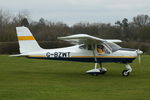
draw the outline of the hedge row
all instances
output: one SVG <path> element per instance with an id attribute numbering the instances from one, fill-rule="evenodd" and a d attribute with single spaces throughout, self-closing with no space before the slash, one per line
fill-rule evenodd
<path id="1" fill-rule="evenodd" d="M 0 42 L 0 54 L 19 54 L 19 46 L 18 42 Z M 39 42 L 39 44 L 42 48 L 47 49 L 57 48 L 61 47 L 65 47 L 70 46 L 70 44 L 66 42 L 58 41 L 54 41 L 56 42 L 52 41 L 53 42 L 42 41 L 43 42 Z"/>

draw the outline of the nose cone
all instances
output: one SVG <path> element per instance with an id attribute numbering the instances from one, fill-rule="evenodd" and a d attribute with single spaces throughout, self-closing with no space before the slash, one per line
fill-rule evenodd
<path id="1" fill-rule="evenodd" d="M 138 49 L 137 52 L 138 55 L 143 54 L 143 51 L 142 51 Z"/>

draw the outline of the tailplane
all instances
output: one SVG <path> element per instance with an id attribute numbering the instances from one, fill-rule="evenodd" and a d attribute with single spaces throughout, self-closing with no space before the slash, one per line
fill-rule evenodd
<path id="1" fill-rule="evenodd" d="M 19 45 L 20 49 L 19 47 L 20 53 L 34 52 L 37 51 L 41 51 L 42 49 L 37 42 L 30 31 L 27 27 L 21 26 L 23 27 L 16 27 L 17 34 Z"/>

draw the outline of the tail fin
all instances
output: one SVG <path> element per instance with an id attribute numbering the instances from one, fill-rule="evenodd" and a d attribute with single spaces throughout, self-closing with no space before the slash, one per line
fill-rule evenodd
<path id="1" fill-rule="evenodd" d="M 20 53 L 24 53 L 38 51 L 42 50 L 42 48 L 40 47 L 35 39 L 30 31 L 27 27 L 21 26 L 23 27 L 16 27 L 17 35 L 19 43 L 19 45 L 20 49 L 19 47 Z"/>

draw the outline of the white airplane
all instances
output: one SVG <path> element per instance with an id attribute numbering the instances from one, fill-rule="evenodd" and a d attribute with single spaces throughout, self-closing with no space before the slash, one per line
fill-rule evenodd
<path id="1" fill-rule="evenodd" d="M 27 27 L 21 26 L 23 27 L 16 27 L 17 35 L 19 43 L 19 46 L 20 54 L 14 55 L 11 56 L 22 56 L 30 58 L 38 59 L 57 60 L 75 61 L 84 62 L 90 62 L 95 63 L 94 69 L 92 69 L 88 71 L 85 72 L 88 74 L 94 75 L 105 74 L 107 70 L 107 69 L 102 67 L 102 63 L 110 62 L 121 63 L 125 65 L 126 69 L 127 70 L 123 70 L 122 75 L 127 77 L 132 70 L 132 69 L 129 63 L 132 63 L 134 59 L 138 56 L 139 56 L 139 63 L 140 61 L 140 54 L 144 53 L 140 50 L 126 48 L 122 48 L 116 44 L 114 43 L 123 41 L 115 39 L 113 40 L 103 39 L 92 36 L 85 34 L 80 34 L 72 35 L 64 37 L 59 37 L 58 39 L 70 42 L 71 43 L 76 45 L 68 47 L 63 48 L 51 49 L 44 49 L 40 47 L 30 31 Z M 98 65 L 99 63 L 100 67 L 98 69 Z"/>

